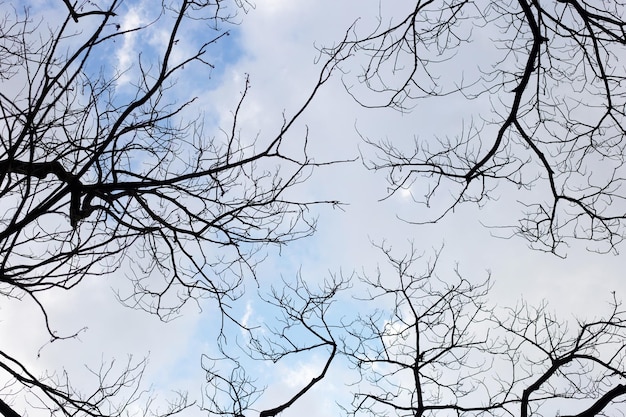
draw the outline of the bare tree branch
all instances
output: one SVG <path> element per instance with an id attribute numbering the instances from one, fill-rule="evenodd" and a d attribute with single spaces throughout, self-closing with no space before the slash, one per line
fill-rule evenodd
<path id="1" fill-rule="evenodd" d="M 354 27 L 351 38 L 338 45 L 362 64 L 359 78 L 353 79 L 349 60 L 342 64 L 345 68 L 344 84 L 351 95 L 365 107 L 390 107 L 408 113 L 423 102 L 449 96 L 456 108 L 464 101 L 477 112 L 462 120 L 443 114 L 446 126 L 462 126 L 453 134 L 443 133 L 436 137 L 417 137 L 413 147 L 402 145 L 403 137 L 380 141 L 363 136 L 373 154 L 364 149 L 363 156 L 367 168 L 388 173 L 389 195 L 409 189 L 416 202 L 434 208 L 438 213 L 429 218 L 405 219 L 411 223 L 421 224 L 438 221 L 464 202 L 482 204 L 497 197 L 496 187 L 509 185 L 530 192 L 518 193 L 521 204 L 519 217 L 506 224 L 494 226 L 507 231 L 504 236 L 518 235 L 528 240 L 534 248 L 565 256 L 565 248 L 571 239 L 587 240 L 594 251 L 614 251 L 622 240 L 626 214 L 623 190 L 626 158 L 622 139 L 626 123 L 624 82 L 626 74 L 620 60 L 626 49 L 626 9 L 622 1 L 599 4 L 582 0 L 531 0 L 472 2 L 466 0 L 420 1 L 402 15 L 380 15 L 378 26 L 362 34 L 362 27 Z M 478 32 L 493 34 L 487 45 Z M 415 112 L 416 125 L 425 121 Z"/>

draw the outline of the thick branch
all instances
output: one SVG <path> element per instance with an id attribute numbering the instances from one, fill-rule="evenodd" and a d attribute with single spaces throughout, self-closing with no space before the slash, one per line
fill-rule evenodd
<path id="1" fill-rule="evenodd" d="M 619 384 L 619 385 L 609 391 L 594 403 L 591 407 L 584 411 L 576 415 L 570 416 L 566 417 L 593 417 L 597 415 L 613 400 L 619 396 L 626 394 L 626 385 Z"/>
<path id="2" fill-rule="evenodd" d="M 0 414 L 1 414 L 5 417 L 22 417 L 15 411 L 6 403 L 0 398 Z"/>
<path id="3" fill-rule="evenodd" d="M 55 175 L 61 180 L 69 182 L 74 179 L 73 175 L 65 170 L 59 161 L 41 162 L 27 162 L 9 159 L 0 161 L 0 174 L 15 173 L 29 176 L 33 176 L 37 178 L 42 179 L 51 174 Z"/>
<path id="4" fill-rule="evenodd" d="M 260 417 L 273 417 L 284 411 L 292 405 L 301 397 L 314 386 L 325 377 L 326 373 L 329 368 L 331 363 L 335 356 L 337 348 L 333 342 L 332 346 L 332 350 L 322 372 L 316 377 L 315 377 L 303 388 L 288 401 L 281 405 L 272 409 L 261 411 Z"/>

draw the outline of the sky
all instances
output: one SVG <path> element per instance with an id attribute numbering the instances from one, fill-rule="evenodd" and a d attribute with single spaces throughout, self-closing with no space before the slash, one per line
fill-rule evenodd
<path id="1" fill-rule="evenodd" d="M 523 299 L 534 305 L 544 301 L 561 317 L 592 317 L 607 311 L 612 290 L 625 295 L 622 255 L 590 253 L 583 243 L 573 242 L 562 258 L 528 248 L 527 242 L 519 238 L 497 238 L 502 232 L 483 226 L 515 223 L 524 191 L 504 186 L 495 191 L 497 198 L 482 207 L 463 205 L 435 225 L 410 225 L 401 220 L 431 218 L 436 213 L 412 202 L 410 190 L 388 197 L 385 173 L 368 170 L 364 164 L 373 154 L 362 138 L 393 140 L 402 146 L 412 146 L 415 137 L 425 138 L 457 131 L 476 114 L 489 118 L 489 97 L 469 102 L 452 96 L 444 101 L 416 102 L 413 109 L 404 113 L 388 109 L 361 108 L 346 91 L 345 86 L 355 84 L 357 65 L 344 73 L 336 73 L 319 93 L 288 136 L 295 144 L 308 130 L 309 152 L 316 161 L 355 160 L 317 168 L 292 193 L 296 197 L 312 201 L 330 199 L 342 201 L 341 207 L 313 206 L 311 214 L 318 218 L 315 235 L 279 248 L 267 248 L 267 259 L 259 266 L 258 280 L 245 283 L 246 293 L 232 306 L 234 314 L 249 323 L 261 325 L 273 322 L 275 312 L 259 299 L 270 287 L 300 275 L 309 283 L 321 282 L 334 274 L 371 273 L 386 261 L 374 244 L 387 244 L 400 254 L 412 245 L 424 255 L 424 267 L 440 247 L 439 276 L 454 276 L 455 267 L 470 280 L 479 282 L 491 274 L 493 287 L 488 299 L 499 306 L 511 306 Z M 59 332 L 71 332 L 84 328 L 76 339 L 48 343 L 40 318 L 28 301 L 2 300 L 0 307 L 0 339 L 4 348 L 38 371 L 68 369 L 79 384 L 90 381 L 86 365 L 97 368 L 100 362 L 114 360 L 119 367 L 131 356 L 136 360 L 149 356 L 145 381 L 162 401 L 174 391 L 188 391 L 191 398 L 201 401 L 204 376 L 201 366 L 202 356 L 216 356 L 216 312 L 211 300 L 187 305 L 178 318 L 166 324 L 145 313 L 127 308 L 119 304 L 114 291 L 128 289 L 122 270 L 103 279 L 86 281 L 72 291 L 49 298 L 49 314 Z M 375 28 L 380 3 L 372 0 L 299 0 L 267 0 L 248 7 L 235 18 L 240 24 L 230 27 L 231 35 L 208 50 L 214 67 L 209 77 L 191 72 L 176 83 L 177 95 L 199 97 L 191 110 L 205 114 L 207 129 L 219 133 L 220 126 L 228 126 L 242 90 L 245 77 L 249 76 L 251 87 L 240 116 L 242 137 L 272 138 L 286 116 L 293 114 L 312 92 L 321 67 L 318 48 L 336 43 L 354 22 L 365 31 Z M 323 351 L 272 364 L 252 361 L 247 368 L 267 388 L 255 408 L 274 407 L 317 373 L 324 361 Z M 308 393 L 283 415 L 337 416 L 336 400 L 351 399 L 346 384 L 354 378 L 339 360 L 324 384 Z M 127 38 L 109 55 L 100 60 L 124 68 L 141 53 L 149 57 L 161 46 L 167 21 L 143 34 Z M 476 67 L 475 56 L 493 53 L 487 35 L 476 30 L 473 54 L 462 54 L 441 75 L 454 77 L 454 66 L 466 68 L 466 77 L 471 77 Z M 148 0 L 125 1 L 119 18 L 123 28 L 151 20 L 155 11 Z M 64 12 L 62 1 L 32 2 L 34 17 Z M 181 54 L 206 36 L 200 25 L 186 28 Z M 355 305 L 348 298 L 332 306 L 335 317 L 350 314 Z M 118 91 L 132 88 L 133 67 L 118 80 Z M 384 8 L 388 20 L 402 12 L 400 2 L 388 2 Z M 245 339 L 236 328 L 227 327 L 231 347 Z M 187 415 L 198 415 L 195 409 Z"/>

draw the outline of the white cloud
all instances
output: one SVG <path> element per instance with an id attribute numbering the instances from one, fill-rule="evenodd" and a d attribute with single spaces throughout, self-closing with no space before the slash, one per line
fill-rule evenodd
<path id="1" fill-rule="evenodd" d="M 122 46 L 116 51 L 116 66 L 118 71 L 122 74 L 117 81 L 118 87 L 122 87 L 133 80 L 132 73 L 133 75 L 133 66 L 140 52 L 137 46 L 137 40 L 138 34 L 130 32 L 124 36 Z M 131 7 L 126 11 L 120 24 L 120 30 L 125 31 L 134 29 L 144 25 L 147 21 L 143 11 L 145 8 L 140 4 Z"/>
<path id="2" fill-rule="evenodd" d="M 524 241 L 494 239 L 479 221 L 491 222 L 509 214 L 513 205 L 495 201 L 482 210 L 472 207 L 463 207 L 435 226 L 415 227 L 399 221 L 395 214 L 411 219 L 431 212 L 407 201 L 413 188 L 401 191 L 402 198 L 378 202 L 385 194 L 386 182 L 382 175 L 367 172 L 359 162 L 319 169 L 295 192 L 309 199 L 336 198 L 349 204 L 344 211 L 320 208 L 318 230 L 315 237 L 281 249 L 281 254 L 261 265 L 259 278 L 263 284 L 294 276 L 300 268 L 309 280 L 320 280 L 341 268 L 348 273 L 363 266 L 370 267 L 380 261 L 379 252 L 371 247 L 370 242 L 385 239 L 393 245 L 404 245 L 409 238 L 425 250 L 446 244 L 440 263 L 446 272 L 458 260 L 462 274 L 474 280 L 483 279 L 487 269 L 492 270 L 495 284 L 491 299 L 502 305 L 511 305 L 522 295 L 534 303 L 546 298 L 556 311 L 583 314 L 603 308 L 612 290 L 626 294 L 619 257 L 595 255 L 573 247 L 570 258 L 563 260 L 528 250 Z M 226 67 L 222 85 L 199 99 L 198 110 L 218 115 L 222 127 L 227 127 L 243 86 L 243 74 L 250 73 L 252 87 L 240 119 L 244 142 L 259 133 L 262 141 L 282 124 L 282 114 L 291 115 L 309 94 L 321 65 L 314 64 L 317 53 L 314 44 L 327 44 L 340 38 L 348 26 L 361 15 L 371 16 L 376 13 L 379 1 L 303 1 L 273 0 L 259 3 L 244 19 L 240 28 L 243 51 L 242 59 Z M 199 318 L 195 310 L 170 325 L 164 325 L 153 318 L 118 306 L 110 291 L 108 281 L 88 283 L 59 298 L 53 314 L 65 328 L 90 327 L 80 340 L 55 344 L 45 349 L 41 359 L 35 360 L 36 350 L 46 339 L 42 332 L 40 318 L 26 301 L 1 308 L 0 338 L 9 350 L 17 351 L 38 369 L 58 367 L 64 363 L 80 367 L 85 362 L 98 362 L 103 354 L 112 357 L 151 352 L 151 365 L 162 380 L 173 374 L 183 360 L 195 361 L 203 351 L 196 326 Z M 459 126 L 461 114 L 468 108 L 454 102 L 421 105 L 413 114 L 404 115 L 384 110 L 365 110 L 355 105 L 345 92 L 338 78 L 334 78 L 321 92 L 294 132 L 303 135 L 308 126 L 310 151 L 317 161 L 355 157 L 362 143 L 354 127 L 375 139 L 386 137 L 412 146 L 414 135 L 426 136 Z M 303 386 L 319 373 L 323 360 L 318 358 L 281 367 L 275 376 L 279 383 L 269 387 L 266 403 L 274 405 L 291 392 Z M 120 78 L 119 86 L 132 82 L 133 64 L 144 45 L 136 34 L 128 34 L 114 57 L 120 71 L 131 70 Z M 331 386 L 343 386 L 343 374 L 308 394 L 298 405 L 305 415 L 316 415 L 329 396 Z M 128 9 L 122 19 L 122 31 L 145 24 L 147 5 L 142 3 Z M 244 325 L 254 322 L 261 308 L 246 298 L 241 319 Z M 154 30 L 149 41 L 154 46 L 164 45 L 166 32 Z M 207 326 L 219 326 L 215 317 L 205 312 L 201 321 Z M 190 379 L 188 388 L 195 393 L 202 382 Z M 350 306 L 335 305 L 346 314 L 353 313 Z M 301 137 L 292 134 L 288 139 L 297 146 Z M 397 329 L 397 323 L 388 323 L 389 328 Z"/>
<path id="3" fill-rule="evenodd" d="M 301 389 L 307 385 L 314 378 L 320 373 L 320 367 L 324 364 L 314 363 L 300 363 L 282 369 L 282 383 L 289 387 Z"/>

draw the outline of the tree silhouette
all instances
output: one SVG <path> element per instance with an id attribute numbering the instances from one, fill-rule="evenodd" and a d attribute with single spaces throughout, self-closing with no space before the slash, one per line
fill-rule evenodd
<path id="1" fill-rule="evenodd" d="M 352 407 L 346 409 L 349 415 L 440 416 L 513 415 L 525 417 L 557 414 L 582 416 L 615 415 L 624 399 L 626 391 L 622 382 L 626 374 L 626 343 L 625 311 L 616 299 L 611 300 L 609 315 L 599 319 L 571 322 L 560 320 L 543 305 L 532 307 L 523 302 L 514 308 L 494 308 L 487 304 L 489 280 L 473 284 L 456 270 L 451 278 L 442 278 L 436 272 L 438 253 L 422 272 L 416 270 L 424 261 L 413 251 L 399 258 L 387 247 L 381 247 L 390 268 L 378 272 L 374 277 L 362 277 L 371 291 L 365 299 L 368 304 L 389 305 L 359 318 L 348 330 L 350 343 L 346 352 L 360 375 Z"/>
<path id="2" fill-rule="evenodd" d="M 345 416 L 532 416 L 561 415 L 585 417 L 618 415 L 626 398 L 626 389 L 623 380 L 626 376 L 626 312 L 616 297 L 610 301 L 608 315 L 588 320 L 562 320 L 548 310 L 547 302 L 534 308 L 523 301 L 513 308 L 493 306 L 489 301 L 490 277 L 476 282 L 455 269 L 450 274 L 442 273 L 438 250 L 430 260 L 411 247 L 408 253 L 400 256 L 387 245 L 379 245 L 384 260 L 373 274 L 363 273 L 357 277 L 332 277 L 315 289 L 300 276 L 296 282 L 272 291 L 268 299 L 278 310 L 277 318 L 251 330 L 245 344 L 241 344 L 241 356 L 225 356 L 220 360 L 207 361 L 206 369 L 210 388 L 206 393 L 208 401 L 206 409 L 215 414 L 230 416 L 251 415 L 272 416 L 285 411 L 311 389 L 324 383 L 330 368 L 348 362 L 353 370 L 349 379 L 341 381 L 347 385 L 352 402 L 338 404 Z M 327 352 L 323 368 L 301 390 L 284 394 L 288 399 L 272 409 L 258 410 L 254 404 L 265 395 L 252 373 L 243 366 L 245 356 L 274 363 L 296 356 L 303 362 L 312 361 L 320 351 Z M 348 294 L 354 296 L 350 310 L 341 309 L 340 300 Z M 231 372 L 224 371 L 229 362 Z"/>
<path id="3" fill-rule="evenodd" d="M 349 278 L 333 276 L 318 285 L 308 283 L 301 274 L 292 282 L 284 281 L 262 298 L 268 305 L 274 307 L 277 313 L 275 319 L 265 325 L 246 329 L 247 339 L 238 357 L 235 350 L 222 350 L 222 358 L 204 358 L 203 365 L 209 383 L 205 395 L 207 401 L 203 408 L 213 415 L 240 416 L 250 412 L 258 413 L 259 417 L 273 417 L 285 412 L 318 384 L 323 383 L 333 362 L 340 354 L 340 340 L 345 326 L 341 323 L 335 323 L 331 310 L 336 309 L 336 296 L 349 288 Z M 255 410 L 255 404 L 263 395 L 264 389 L 258 386 L 254 377 L 243 367 L 244 358 L 275 363 L 294 357 L 307 359 L 320 354 L 325 358 L 320 368 L 308 382 L 293 392 L 281 394 L 280 403 L 267 409 Z"/>
<path id="4" fill-rule="evenodd" d="M 203 2 L 184 0 L 175 5 L 164 4 L 154 21 L 127 26 L 119 14 L 125 11 L 120 0 L 101 4 L 64 2 L 67 7 L 65 19 L 57 23 L 33 21 L 28 8 L 21 10 L 6 8 L 0 30 L 1 115 L 0 174 L 0 293 L 3 298 L 27 299 L 40 309 L 52 340 L 77 336 L 57 333 L 50 322 L 40 294 L 57 290 L 70 290 L 86 279 L 123 271 L 133 283 L 133 292 L 119 295 L 123 302 L 169 320 L 190 298 L 215 298 L 226 320 L 230 316 L 223 303 L 241 296 L 241 285 L 246 276 L 254 276 L 258 252 L 271 243 L 279 245 L 311 234 L 316 224 L 306 213 L 312 204 L 335 202 L 295 201 L 287 196 L 289 189 L 307 178 L 315 164 L 307 155 L 306 138 L 290 138 L 289 152 L 285 144 L 292 126 L 330 74 L 331 67 L 324 65 L 310 95 L 291 117 L 283 115 L 283 125 L 272 135 L 247 137 L 239 126 L 239 115 L 250 84 L 246 79 L 230 125 L 213 134 L 193 107 L 195 97 L 180 96 L 174 85 L 186 74 L 208 80 L 213 67 L 211 55 L 226 36 L 238 10 L 248 7 L 244 2 Z M 29 391 L 51 412 L 66 415 L 118 415 L 125 410 L 102 405 L 123 388 L 135 390 L 134 382 L 140 380 L 142 365 L 133 363 L 114 379 L 106 372 L 96 393 L 80 396 L 65 376 L 39 379 L 8 353 L 0 352 L 0 367 L 17 386 L 10 392 Z M 160 48 L 139 53 L 129 66 L 117 68 L 101 58 L 114 55 L 117 47 L 153 29 L 168 33 Z M 185 25 L 204 23 L 203 39 L 185 39 Z M 0 409 L 5 416 L 13 416 L 15 411 L 3 400 Z M 187 407 L 183 404 L 176 404 L 168 413 Z"/>
<path id="5" fill-rule="evenodd" d="M 490 341 L 486 330 L 480 330 L 480 324 L 490 316 L 485 300 L 490 281 L 473 284 L 458 275 L 456 280 L 442 280 L 435 273 L 438 255 L 428 264 L 424 273 L 416 273 L 414 264 L 421 258 L 414 251 L 400 258 L 393 255 L 390 248 L 381 245 L 381 249 L 391 269 L 380 267 L 374 277 L 365 275 L 361 277 L 367 289 L 367 295 L 362 295 L 362 300 L 371 305 L 383 306 L 360 316 L 347 330 L 346 354 L 360 375 L 351 409 L 347 408 L 347 415 L 429 415 L 455 413 L 487 412 L 498 407 L 502 400 L 496 395 L 488 396 L 473 404 L 476 396 L 483 393 L 482 379 L 490 370 L 492 362 L 489 356 Z"/>
<path id="6" fill-rule="evenodd" d="M 252 6 L 244 2 L 182 0 L 161 5 L 153 21 L 127 24 L 121 0 L 101 4 L 63 0 L 63 21 L 32 20 L 28 9 L 5 7 L 0 34 L 0 299 L 29 301 L 40 312 L 51 341 L 75 337 L 79 333 L 59 334 L 49 319 L 43 294 L 72 290 L 84 281 L 121 272 L 131 283 L 132 291 L 117 294 L 123 303 L 169 321 L 189 302 L 207 297 L 218 309 L 216 355 L 201 358 L 206 377 L 201 413 L 238 417 L 253 414 L 268 417 L 284 413 L 324 383 L 335 366 L 346 365 L 352 400 L 339 404 L 344 415 L 467 416 L 619 415 L 626 393 L 626 317 L 616 294 L 607 317 L 561 321 L 543 305 L 504 308 L 488 304 L 490 279 L 475 282 L 455 268 L 450 278 L 437 273 L 438 251 L 429 262 L 413 248 L 400 257 L 386 243 L 379 246 L 384 262 L 374 274 L 332 275 L 328 280 L 286 279 L 267 290 L 254 279 L 266 245 L 280 245 L 311 235 L 316 225 L 309 208 L 338 201 L 300 201 L 290 192 L 321 164 L 308 154 L 306 133 L 296 138 L 292 128 L 332 74 L 341 69 L 346 90 L 364 107 L 388 107 L 408 113 L 423 100 L 450 97 L 491 105 L 475 119 L 449 122 L 461 126 L 457 135 L 417 139 L 408 150 L 398 141 L 365 138 L 365 165 L 388 174 L 390 195 L 408 188 L 417 202 L 444 208 L 431 219 L 407 219 L 415 223 L 437 222 L 464 202 L 486 203 L 503 183 L 522 189 L 523 212 L 513 230 L 536 248 L 559 254 L 572 238 L 589 240 L 594 251 L 615 251 L 624 236 L 623 180 L 626 97 L 624 66 L 619 63 L 626 41 L 623 3 L 574 0 L 519 0 L 487 2 L 416 0 L 402 17 L 387 18 L 383 5 L 378 27 L 363 33 L 358 21 L 335 46 L 321 50 L 328 56 L 301 107 L 283 115 L 277 132 L 248 135 L 240 121 L 251 81 L 246 77 L 227 126 L 213 127 L 194 106 L 196 100 L 175 87 L 184 79 L 210 80 L 213 53 L 218 53 L 238 12 Z M 37 375 L 4 348 L 0 349 L 0 415 L 14 417 L 42 411 L 51 415 L 108 417 L 126 415 L 139 406 L 144 414 L 174 415 L 196 405 L 182 392 L 164 408 L 150 408 L 154 400 L 142 386 L 146 359 L 106 363 L 90 371 L 95 381 L 94 389 L 76 386 L 68 373 Z M 247 365 L 250 361 L 281 362 L 294 358 L 323 358 L 312 379 L 281 393 L 273 406 L 257 406 L 264 393 Z M 230 305 L 244 294 L 244 284 L 252 279 L 265 307 L 277 312 L 275 319 L 252 326 L 232 315 Z M 167 34 L 152 49 L 130 54 L 132 64 L 112 68 L 108 60 L 124 44 L 153 30 Z M 186 28 L 201 25 L 203 37 L 187 37 Z M 353 80 L 352 63 L 361 64 L 361 74 Z M 486 40 L 477 35 L 479 30 L 498 37 Z M 227 337 L 227 325 L 239 332 Z"/>
<path id="7" fill-rule="evenodd" d="M 516 193 L 523 209 L 518 222 L 505 224 L 515 234 L 527 239 L 534 248 L 565 255 L 564 248 L 571 239 L 588 240 L 593 251 L 613 251 L 623 238 L 626 215 L 623 193 L 626 75 L 620 61 L 625 52 L 624 24 L 625 7 L 623 2 L 597 2 L 581 0 L 529 0 L 474 2 L 459 0 L 445 1 L 417 0 L 401 15 L 381 14 L 378 26 L 369 32 L 357 24 L 349 41 L 327 50 L 357 57 L 363 69 L 356 79 L 346 68 L 345 85 L 356 100 L 366 107 L 388 107 L 409 113 L 429 99 L 434 105 L 449 96 L 478 110 L 459 121 L 442 106 L 441 116 L 448 126 L 459 126 L 457 131 L 432 137 L 415 130 L 415 146 L 406 148 L 401 138 L 384 140 L 365 138 L 372 152 L 364 151 L 368 168 L 388 173 L 389 193 L 410 189 L 415 200 L 439 211 L 432 219 L 406 219 L 413 223 L 435 222 L 466 201 L 481 204 L 499 197 L 495 187 L 506 184 L 534 193 Z"/>

